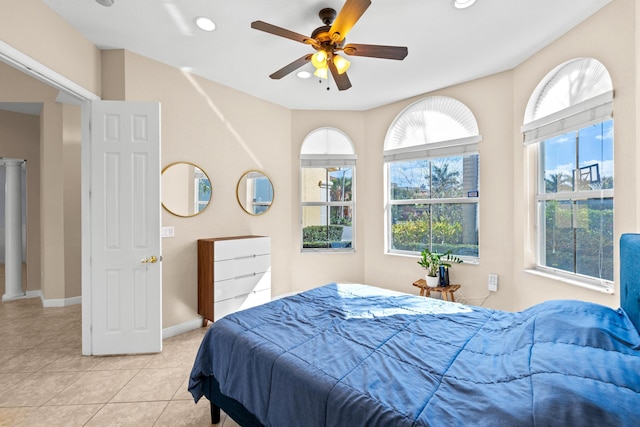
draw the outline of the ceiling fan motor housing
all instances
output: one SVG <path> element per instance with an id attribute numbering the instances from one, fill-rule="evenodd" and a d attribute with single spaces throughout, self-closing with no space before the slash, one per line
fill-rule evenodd
<path id="1" fill-rule="evenodd" d="M 337 13 L 334 9 L 330 8 L 325 8 L 321 10 L 320 9 L 319 16 L 321 20 L 325 26 L 331 26 L 337 15 Z"/>

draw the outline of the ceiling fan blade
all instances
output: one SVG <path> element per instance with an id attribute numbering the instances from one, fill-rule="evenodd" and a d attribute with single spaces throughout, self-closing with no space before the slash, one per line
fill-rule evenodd
<path id="1" fill-rule="evenodd" d="M 386 59 L 404 60 L 408 53 L 408 47 L 375 45 L 357 44 L 349 44 L 343 47 L 343 53 L 352 56 L 357 56 L 372 57 Z"/>
<path id="2" fill-rule="evenodd" d="M 333 61 L 328 61 L 328 65 L 332 75 L 335 81 L 336 85 L 340 91 L 350 89 L 352 85 L 346 73 L 346 72 L 340 74 L 337 69 Z"/>
<path id="3" fill-rule="evenodd" d="M 307 36 L 270 24 L 262 21 L 255 21 L 251 23 L 251 28 L 259 30 L 282 37 L 288 38 L 298 42 L 310 44 L 313 39 L 311 39 Z"/>
<path id="4" fill-rule="evenodd" d="M 342 41 L 371 4 L 371 0 L 347 0 L 343 7 L 336 17 L 329 32 L 331 39 L 338 43 Z"/>
<path id="5" fill-rule="evenodd" d="M 308 54 L 296 60 L 277 71 L 270 75 L 269 77 L 273 79 L 279 79 L 285 76 L 299 68 L 307 63 L 311 60 L 311 54 Z"/>

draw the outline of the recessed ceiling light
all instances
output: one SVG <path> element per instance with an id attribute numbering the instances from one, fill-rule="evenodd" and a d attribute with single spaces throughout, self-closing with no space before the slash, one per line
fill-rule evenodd
<path id="1" fill-rule="evenodd" d="M 200 16 L 195 18 L 194 19 L 194 23 L 201 29 L 205 31 L 214 31 L 216 27 L 215 23 L 209 18 L 207 17 Z"/>
<path id="2" fill-rule="evenodd" d="M 476 0 L 454 0 L 453 4 L 455 8 L 459 9 L 463 9 L 467 8 L 471 6 L 475 3 Z"/>
<path id="3" fill-rule="evenodd" d="M 302 79 L 307 79 L 311 77 L 311 73 L 307 71 L 299 71 L 296 76 Z"/>
<path id="4" fill-rule="evenodd" d="M 96 2 L 104 6 L 108 7 L 112 6 L 115 0 L 96 0 Z"/>

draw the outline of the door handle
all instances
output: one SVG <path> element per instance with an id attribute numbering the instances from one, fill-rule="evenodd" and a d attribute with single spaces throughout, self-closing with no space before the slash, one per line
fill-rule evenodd
<path id="1" fill-rule="evenodd" d="M 159 258 L 154 255 L 153 255 L 148 258 L 143 259 L 142 258 L 141 263 L 155 263 L 161 260 L 161 257 Z"/>

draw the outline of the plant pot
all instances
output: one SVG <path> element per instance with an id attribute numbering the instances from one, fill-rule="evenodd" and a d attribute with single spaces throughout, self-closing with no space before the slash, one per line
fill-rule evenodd
<path id="1" fill-rule="evenodd" d="M 433 288 L 438 287 L 439 283 L 439 278 L 436 276 L 431 276 L 427 275 L 426 274 L 425 279 L 427 286 Z"/>

